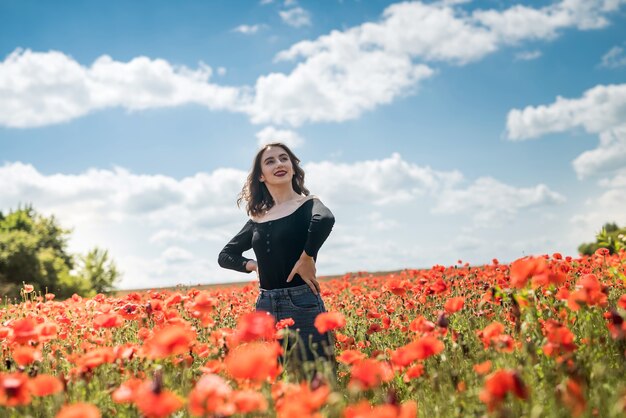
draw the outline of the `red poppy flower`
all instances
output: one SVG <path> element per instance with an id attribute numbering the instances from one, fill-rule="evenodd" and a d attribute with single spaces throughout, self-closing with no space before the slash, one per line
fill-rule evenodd
<path id="1" fill-rule="evenodd" d="M 19 346 L 14 349 L 12 354 L 13 358 L 17 364 L 21 366 L 25 366 L 34 362 L 41 360 L 41 352 L 29 346 Z"/>
<path id="2" fill-rule="evenodd" d="M 577 347 L 574 341 L 574 334 L 565 326 L 554 320 L 549 320 L 544 323 L 544 334 L 548 341 L 543 348 L 544 353 L 549 356 L 556 354 L 561 354 L 575 351 Z"/>
<path id="3" fill-rule="evenodd" d="M 434 323 L 425 319 L 423 316 L 419 316 L 410 323 L 409 328 L 411 331 L 416 332 L 425 333 L 432 332 L 436 327 Z"/>
<path id="4" fill-rule="evenodd" d="M 489 359 L 481 363 L 477 364 L 476 363 L 473 367 L 474 370 L 477 374 L 482 375 L 489 373 L 491 369 L 492 363 Z"/>
<path id="5" fill-rule="evenodd" d="M 124 324 L 124 319 L 119 316 L 115 313 L 106 313 L 95 316 L 93 320 L 93 324 L 95 329 L 104 328 L 114 328 L 119 327 Z"/>
<path id="6" fill-rule="evenodd" d="M 146 343 L 147 351 L 149 358 L 165 358 L 169 356 L 184 353 L 189 351 L 191 345 L 195 340 L 195 334 L 188 326 L 180 325 L 171 325 L 156 331 L 152 337 Z"/>
<path id="7" fill-rule="evenodd" d="M 29 381 L 29 387 L 32 394 L 36 396 L 46 396 L 57 393 L 63 391 L 64 387 L 63 383 L 57 377 L 50 375 L 44 374 L 40 374 L 35 377 Z"/>
<path id="8" fill-rule="evenodd" d="M 446 302 L 444 306 L 445 311 L 450 314 L 454 313 L 462 309 L 464 305 L 465 299 L 464 297 L 452 297 L 454 298 L 449 298 Z"/>
<path id="9" fill-rule="evenodd" d="M 573 417 L 577 417 L 583 414 L 586 408 L 586 402 L 583 389 L 581 383 L 571 377 L 557 387 L 557 392 L 561 401 L 570 411 Z"/>
<path id="10" fill-rule="evenodd" d="M 423 375 L 424 371 L 424 365 L 420 363 L 406 369 L 403 379 L 405 382 L 409 382 L 410 380 L 418 378 Z"/>
<path id="11" fill-rule="evenodd" d="M 84 403 L 75 403 L 75 404 L 63 406 L 56 416 L 56 418 L 100 418 L 101 416 L 99 409 L 95 405 Z"/>
<path id="12" fill-rule="evenodd" d="M 240 317 L 234 337 L 235 343 L 244 342 L 248 342 L 256 340 L 272 340 L 275 336 L 275 318 L 267 312 L 261 311 L 246 314 Z"/>
<path id="13" fill-rule="evenodd" d="M 325 312 L 317 315 L 315 320 L 314 325 L 317 329 L 319 333 L 325 333 L 329 331 L 337 329 L 342 328 L 346 325 L 346 320 L 343 314 L 339 312 Z"/>
<path id="14" fill-rule="evenodd" d="M 346 364 L 353 364 L 357 362 L 366 358 L 365 354 L 357 350 L 344 350 L 340 355 L 336 357 L 337 361 Z"/>
<path id="15" fill-rule="evenodd" d="M 27 317 L 28 318 L 19 319 L 14 321 L 9 325 L 13 330 L 13 340 L 19 344 L 26 344 L 32 341 L 38 341 L 38 334 L 36 329 L 37 323 L 33 318 Z"/>
<path id="16" fill-rule="evenodd" d="M 86 353 L 77 360 L 77 365 L 85 369 L 92 369 L 106 363 L 113 363 L 116 357 L 112 347 L 104 347 L 91 350 Z"/>
<path id="17" fill-rule="evenodd" d="M 510 267 L 510 283 L 513 288 L 523 288 L 532 277 L 545 275 L 547 277 L 549 271 L 547 261 L 542 257 L 524 257 L 513 262 Z"/>
<path id="18" fill-rule="evenodd" d="M 289 327 L 293 326 L 295 323 L 295 321 L 291 318 L 284 318 L 286 319 L 282 319 L 276 323 L 276 329 L 279 330 Z"/>
<path id="19" fill-rule="evenodd" d="M 407 401 L 401 405 L 383 404 L 385 405 L 371 406 L 368 401 L 363 400 L 355 405 L 349 405 L 344 411 L 344 418 L 417 418 L 418 414 L 417 405 L 416 401 Z"/>
<path id="20" fill-rule="evenodd" d="M 508 370 L 498 370 L 487 377 L 484 387 L 479 396 L 480 400 L 486 404 L 490 412 L 497 408 L 504 399 L 507 393 L 512 393 L 519 398 L 526 399 L 528 395 L 524 383 L 516 372 Z"/>
<path id="21" fill-rule="evenodd" d="M 282 350 L 276 342 L 263 342 L 259 341 L 244 344 L 237 347 L 229 353 L 225 360 L 226 365 L 226 369 L 234 378 L 241 379 L 249 379 L 258 382 L 262 382 L 269 378 L 274 378 L 279 372 L 277 357 L 281 354 Z"/>
<path id="22" fill-rule="evenodd" d="M 188 408 L 191 415 L 196 416 L 220 415 L 230 415 L 233 413 L 229 410 L 231 406 L 227 404 L 228 400 L 232 393 L 232 389 L 224 379 L 217 375 L 213 374 L 208 374 L 201 377 L 196 384 L 193 390 L 189 393 L 188 402 Z"/>
<path id="23" fill-rule="evenodd" d="M 268 403 L 262 393 L 252 390 L 244 390 L 235 392 L 232 397 L 232 402 L 236 409 L 236 413 L 245 414 L 253 412 L 265 412 L 268 407 Z"/>
<path id="24" fill-rule="evenodd" d="M 350 386 L 365 390 L 379 386 L 383 382 L 387 382 L 391 380 L 394 374 L 389 364 L 371 359 L 366 359 L 355 364 L 352 368 Z"/>
<path id="25" fill-rule="evenodd" d="M 15 406 L 26 405 L 30 404 L 31 400 L 30 392 L 28 386 L 28 379 L 27 375 L 20 373 L 12 373 L 10 374 L 0 374 L 0 405 L 12 407 Z"/>
<path id="26" fill-rule="evenodd" d="M 576 290 L 569 294 L 568 305 L 573 311 L 578 310 L 580 303 L 584 303 L 589 306 L 606 306 L 607 302 L 607 294 L 603 292 L 603 287 L 595 274 L 586 274 L 576 283 Z"/>
<path id="27" fill-rule="evenodd" d="M 157 388 L 152 380 L 148 380 L 138 387 L 135 392 L 134 403 L 142 414 L 148 418 L 158 418 L 167 417 L 176 411 L 182 408 L 184 404 L 182 399 L 172 392 L 161 388 Z"/>
<path id="28" fill-rule="evenodd" d="M 122 404 L 126 403 L 130 403 L 134 401 L 135 393 L 136 391 L 141 385 L 143 383 L 141 379 L 136 378 L 132 378 L 122 383 L 111 395 L 113 402 Z"/>

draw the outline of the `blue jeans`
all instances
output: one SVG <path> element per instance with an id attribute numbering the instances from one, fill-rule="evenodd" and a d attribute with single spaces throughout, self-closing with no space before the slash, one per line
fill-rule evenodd
<path id="1" fill-rule="evenodd" d="M 309 286 L 305 284 L 300 286 L 268 290 L 261 289 L 260 294 L 256 302 L 256 311 L 267 311 L 274 316 L 277 321 L 291 317 L 294 321 L 294 325 L 289 328 L 298 332 L 298 339 L 289 338 L 287 342 L 288 351 L 292 352 L 301 361 L 314 361 L 316 357 L 334 361 L 334 336 L 329 332 L 321 335 L 314 326 L 315 319 L 318 314 L 327 311 L 320 296 L 313 293 Z"/>

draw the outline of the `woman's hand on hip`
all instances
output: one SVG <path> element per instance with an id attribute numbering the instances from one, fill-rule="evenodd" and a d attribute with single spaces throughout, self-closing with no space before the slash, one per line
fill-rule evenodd
<path id="1" fill-rule="evenodd" d="M 320 286 L 316 279 L 316 271 L 315 262 L 314 258 L 309 256 L 303 251 L 303 252 L 299 259 L 295 264 L 286 282 L 291 282 L 296 273 L 300 275 L 300 276 L 311 289 L 316 296 L 320 290 Z"/>
<path id="2" fill-rule="evenodd" d="M 246 270 L 250 272 L 255 271 L 259 272 L 258 271 L 258 266 L 256 261 L 254 260 L 249 260 L 246 264 Z"/>

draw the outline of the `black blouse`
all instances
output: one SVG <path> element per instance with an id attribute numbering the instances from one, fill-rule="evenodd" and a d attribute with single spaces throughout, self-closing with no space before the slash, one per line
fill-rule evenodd
<path id="1" fill-rule="evenodd" d="M 291 282 L 285 282 L 303 251 L 316 260 L 318 251 L 331 232 L 335 219 L 330 210 L 316 197 L 308 200 L 292 213 L 284 217 L 264 222 L 256 222 L 249 220 L 240 231 L 221 251 L 218 258 L 218 262 L 221 267 L 249 273 L 245 267 L 249 260 L 241 255 L 252 247 L 257 258 L 260 287 L 267 290 L 279 288 L 293 287 L 305 284 L 300 275 L 296 274 Z"/>

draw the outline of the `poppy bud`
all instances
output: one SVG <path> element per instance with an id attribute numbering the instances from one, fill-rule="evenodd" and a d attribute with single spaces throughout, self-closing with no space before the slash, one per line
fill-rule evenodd
<path id="1" fill-rule="evenodd" d="M 610 322 L 617 326 L 621 326 L 622 325 L 624 321 L 620 314 L 614 309 L 611 309 L 610 312 Z"/>
<path id="2" fill-rule="evenodd" d="M 394 388 L 390 387 L 386 395 L 386 400 L 385 400 L 387 404 L 397 406 L 399 405 L 399 400 L 396 392 Z"/>
<path id="3" fill-rule="evenodd" d="M 437 323 L 438 326 L 442 328 L 447 328 L 449 325 L 449 320 L 445 313 L 441 313 L 438 318 Z"/>
<path id="4" fill-rule="evenodd" d="M 162 392 L 163 388 L 163 374 L 161 369 L 157 369 L 154 373 L 151 390 L 155 395 L 159 395 Z"/>

